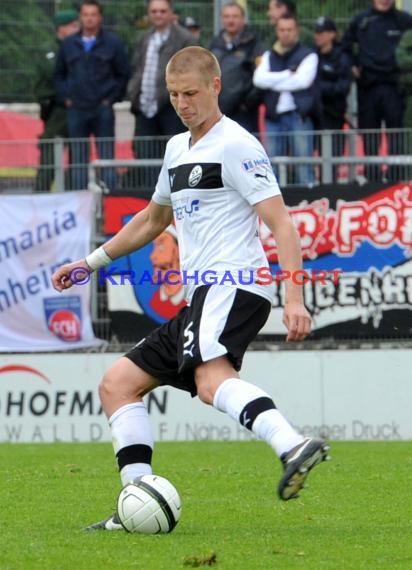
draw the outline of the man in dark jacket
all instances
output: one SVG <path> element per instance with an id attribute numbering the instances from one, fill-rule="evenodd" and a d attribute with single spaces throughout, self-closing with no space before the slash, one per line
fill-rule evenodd
<path id="1" fill-rule="evenodd" d="M 136 158 L 159 158 L 163 156 L 167 138 L 185 130 L 185 128 L 172 107 L 165 80 L 165 71 L 168 61 L 176 52 L 185 47 L 198 44 L 198 40 L 186 29 L 177 23 L 171 0 L 149 0 L 147 8 L 150 28 L 137 42 L 134 51 L 132 61 L 132 73 L 128 88 L 128 92 L 131 103 L 131 109 L 136 117 L 133 148 Z M 139 186 L 152 189 L 155 185 L 160 168 L 152 167 L 139 168 L 139 174 L 137 182 Z"/>
<path id="2" fill-rule="evenodd" d="M 223 28 L 218 35 L 213 38 L 209 48 L 219 61 L 222 74 L 222 88 L 219 98 L 219 104 L 222 112 L 230 118 L 236 121 L 250 132 L 257 133 L 258 129 L 258 109 L 262 99 L 262 91 L 253 85 L 253 75 L 256 67 L 256 63 L 267 47 L 258 39 L 256 34 L 246 23 L 246 16 L 244 8 L 236 2 L 231 2 L 223 6 L 221 16 Z"/>
<path id="3" fill-rule="evenodd" d="M 70 35 L 79 31 L 79 14 L 73 10 L 67 10 L 56 13 L 54 21 L 56 31 L 54 41 L 43 47 L 40 56 L 36 62 L 36 77 L 34 85 L 34 95 L 40 106 L 40 117 L 44 124 L 44 130 L 39 139 L 40 160 L 35 183 L 35 192 L 41 192 L 50 191 L 54 178 L 54 145 L 50 141 L 56 137 L 66 139 L 68 135 L 66 111 L 63 105 L 57 102 L 53 79 L 57 53 L 63 40 Z"/>
<path id="4" fill-rule="evenodd" d="M 91 135 L 95 135 L 100 159 L 114 159 L 115 120 L 113 106 L 115 102 L 122 100 L 125 94 L 129 75 L 129 65 L 126 46 L 116 35 L 102 29 L 102 7 L 97 0 L 86 0 L 81 3 L 80 13 L 81 31 L 69 37 L 62 43 L 56 64 L 55 83 L 59 101 L 67 108 L 69 137 L 73 139 L 85 139 Z M 73 189 L 85 189 L 87 185 L 87 165 L 89 161 L 89 143 L 85 140 L 77 140 L 72 143 L 72 177 Z M 116 188 L 116 177 L 114 168 L 109 168 L 104 171 L 102 177 L 108 189 Z"/>
<path id="5" fill-rule="evenodd" d="M 398 65 L 400 69 L 400 85 L 405 98 L 404 128 L 412 129 L 412 28 L 404 33 L 396 49 L 396 57 Z"/>
<path id="6" fill-rule="evenodd" d="M 396 8 L 394 0 L 373 0 L 373 5 L 355 16 L 350 23 L 348 29 L 343 38 L 343 46 L 352 59 L 353 75 L 357 82 L 358 98 L 358 125 L 360 129 L 380 129 L 384 121 L 386 129 L 398 129 L 403 127 L 403 98 L 399 83 L 399 70 L 395 55 L 396 48 L 404 31 L 412 27 L 412 15 Z M 377 155 L 379 150 L 380 136 L 376 134 L 365 134 L 364 139 L 365 155 Z M 389 151 L 392 155 L 403 154 L 403 146 L 399 135 L 388 135 Z M 379 180 L 382 174 L 378 166 L 365 165 L 365 175 L 370 180 Z M 398 167 L 389 167 L 387 178 L 395 181 L 403 177 Z"/>
<path id="7" fill-rule="evenodd" d="M 341 131 L 344 125 L 347 106 L 347 99 L 352 81 L 351 65 L 348 55 L 342 49 L 341 45 L 337 40 L 337 28 L 335 22 L 329 17 L 320 16 L 316 22 L 314 32 L 314 41 L 319 59 L 317 80 L 321 101 L 321 116 L 318 128 L 325 130 Z M 332 156 L 341 156 L 344 151 L 344 132 L 332 134 Z M 334 172 L 336 180 L 338 170 L 335 166 Z M 319 144 L 321 153 L 323 148 Z"/>

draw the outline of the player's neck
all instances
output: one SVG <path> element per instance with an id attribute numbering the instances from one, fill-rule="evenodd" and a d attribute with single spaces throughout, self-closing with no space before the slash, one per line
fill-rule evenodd
<path id="1" fill-rule="evenodd" d="M 204 136 L 222 119 L 223 115 L 219 110 L 214 116 L 208 119 L 203 123 L 190 131 L 191 135 L 190 142 L 189 144 L 191 148 L 193 146 Z"/>

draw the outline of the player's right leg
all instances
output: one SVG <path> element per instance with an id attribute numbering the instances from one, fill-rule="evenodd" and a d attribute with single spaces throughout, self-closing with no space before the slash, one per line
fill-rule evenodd
<path id="1" fill-rule="evenodd" d="M 123 486 L 138 477 L 143 475 L 152 473 L 151 463 L 153 448 L 153 436 L 147 410 L 142 398 L 158 385 L 156 379 L 143 370 L 128 358 L 122 357 L 106 372 L 99 386 L 99 394 L 103 409 L 107 415 L 112 435 L 113 445 Z M 116 512 L 100 522 L 87 526 L 84 530 L 119 530 L 123 529 Z"/>

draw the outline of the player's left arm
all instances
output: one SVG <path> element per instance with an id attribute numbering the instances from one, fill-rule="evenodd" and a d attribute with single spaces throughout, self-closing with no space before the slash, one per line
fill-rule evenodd
<path id="1" fill-rule="evenodd" d="M 298 234 L 281 195 L 277 195 L 258 202 L 255 207 L 257 213 L 272 232 L 276 242 L 278 250 L 279 262 L 282 270 L 287 271 L 292 275 L 297 271 L 302 269 L 302 257 L 300 243 Z M 297 279 L 285 279 L 285 303 L 283 321 L 288 331 L 287 341 L 302 341 L 311 331 L 311 317 L 304 305 L 303 285 L 296 283 Z"/>

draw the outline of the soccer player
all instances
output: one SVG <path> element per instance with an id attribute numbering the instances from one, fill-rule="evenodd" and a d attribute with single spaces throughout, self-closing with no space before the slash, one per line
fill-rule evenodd
<path id="1" fill-rule="evenodd" d="M 217 102 L 221 86 L 219 63 L 210 51 L 197 46 L 184 48 L 171 57 L 166 69 L 166 80 L 172 106 L 189 131 L 175 136 L 168 142 L 160 175 L 151 202 L 111 239 L 82 260 L 60 267 L 52 277 L 54 287 L 59 291 L 71 287 L 70 271 L 81 266 L 86 271 L 96 270 L 117 258 L 142 247 L 164 231 L 174 218 L 178 237 L 182 275 L 192 276 L 187 285 L 188 306 L 182 309 L 177 316 L 151 333 L 109 368 L 99 385 L 99 395 L 111 429 L 122 485 L 152 471 L 151 462 L 154 443 L 149 420 L 143 397 L 158 386 L 166 384 L 185 390 L 233 418 L 271 446 L 282 462 L 284 470 L 277 489 L 280 499 L 287 500 L 296 497 L 311 469 L 327 457 L 328 446 L 324 440 L 304 437 L 296 432 L 276 407 L 271 397 L 260 388 L 240 378 L 238 373 L 245 351 L 266 321 L 271 309 L 273 287 L 255 280 L 237 278 L 240 270 L 244 275 L 268 265 L 258 234 L 258 215 L 267 224 L 276 239 L 282 268 L 292 274 L 301 268 L 301 254 L 298 236 L 284 203 L 266 153 L 255 137 L 221 113 Z M 301 341 L 310 333 L 311 319 L 303 303 L 302 287 L 289 279 L 285 284 L 284 320 L 288 341 Z M 195 277 L 208 269 L 221 276 L 230 274 L 238 281 L 205 285 Z M 116 514 L 87 528 L 113 530 L 122 529 Z"/>

